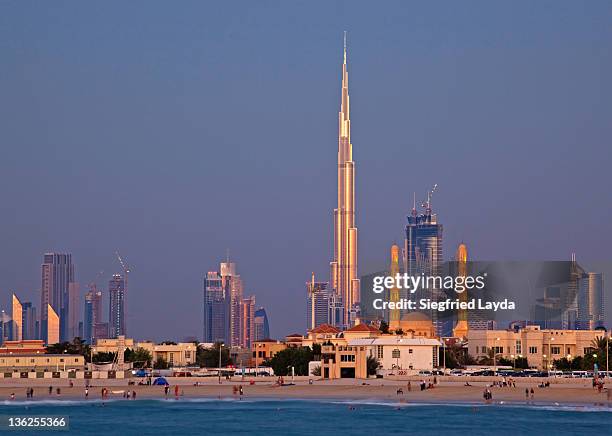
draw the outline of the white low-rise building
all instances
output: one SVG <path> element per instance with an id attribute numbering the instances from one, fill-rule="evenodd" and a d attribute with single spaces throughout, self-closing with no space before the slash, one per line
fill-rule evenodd
<path id="1" fill-rule="evenodd" d="M 376 358 L 380 365 L 379 369 L 386 370 L 398 369 L 409 370 L 431 370 L 438 366 L 438 349 L 442 346 L 441 342 L 436 339 L 421 337 L 384 335 L 380 337 L 373 338 L 353 339 L 348 342 L 348 346 L 365 346 L 367 350 L 368 355 Z"/>

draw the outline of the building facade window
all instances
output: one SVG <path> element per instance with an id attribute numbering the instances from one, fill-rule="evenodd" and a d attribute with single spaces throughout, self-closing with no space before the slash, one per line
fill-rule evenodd
<path id="1" fill-rule="evenodd" d="M 382 359 L 383 357 L 383 353 L 384 347 L 382 345 L 378 345 L 377 348 L 377 358 Z"/>
<path id="2" fill-rule="evenodd" d="M 532 354 L 537 354 L 538 350 L 537 352 L 537 347 L 535 346 L 530 346 L 529 349 L 529 353 Z"/>
<path id="3" fill-rule="evenodd" d="M 396 359 L 399 358 L 400 358 L 400 350 L 398 349 L 393 349 L 392 352 L 392 358 Z"/>

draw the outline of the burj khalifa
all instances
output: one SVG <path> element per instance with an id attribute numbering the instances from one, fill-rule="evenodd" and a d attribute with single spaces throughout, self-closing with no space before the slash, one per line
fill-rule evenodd
<path id="1" fill-rule="evenodd" d="M 357 245 L 357 229 L 355 225 L 355 185 L 354 181 L 355 171 L 350 133 L 350 107 L 348 87 L 347 53 L 346 46 L 346 31 L 344 37 L 344 59 L 342 69 L 342 81 L 341 104 L 339 115 L 338 168 L 337 190 L 338 198 L 338 205 L 334 212 L 334 260 L 330 263 L 331 269 L 331 283 L 342 306 L 342 319 L 334 320 L 337 325 L 348 327 L 353 323 L 357 313 L 360 296 L 360 281 L 357 275 L 358 250 Z"/>

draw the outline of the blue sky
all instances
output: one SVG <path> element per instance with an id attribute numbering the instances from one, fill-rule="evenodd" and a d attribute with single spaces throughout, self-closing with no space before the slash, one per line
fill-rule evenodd
<path id="1" fill-rule="evenodd" d="M 360 273 L 367 273 L 384 263 L 390 244 L 400 240 L 414 190 L 421 199 L 434 183 L 440 185 L 433 204 L 445 228 L 445 256 L 451 256 L 460 240 L 468 243 L 472 259 L 568 259 L 573 250 L 581 260 L 610 260 L 612 205 L 610 201 L 612 116 L 612 4 L 606 1 L 324 2 L 28 2 L 0 2 L 0 247 L 0 306 L 8 307 L 11 289 L 39 304 L 40 265 L 44 251 L 70 251 L 75 257 L 77 279 L 84 285 L 105 269 L 104 283 L 119 267 L 112 254 L 118 248 L 131 265 L 129 335 L 162 339 L 201 334 L 201 280 L 206 271 L 215 269 L 229 248 L 247 287 L 268 310 L 273 336 L 305 330 L 305 282 L 313 271 L 326 279 L 331 255 L 332 210 L 334 206 L 342 31 L 348 30 L 352 131 L 357 180 L 357 223 L 360 234 Z"/>

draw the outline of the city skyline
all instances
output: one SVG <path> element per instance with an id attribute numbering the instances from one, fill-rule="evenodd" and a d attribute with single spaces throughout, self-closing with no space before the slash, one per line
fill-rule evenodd
<path id="1" fill-rule="evenodd" d="M 105 14 L 87 18 L 80 9 L 47 11 L 68 17 L 63 28 L 46 19 L 27 25 L 13 13 L 1 14 L 2 52 L 10 66 L 0 86 L 8 101 L 2 143 L 12 148 L 0 165 L 3 206 L 0 222 L 5 241 L 0 266 L 0 307 L 9 309 L 13 290 L 23 302 L 32 301 L 39 312 L 40 256 L 50 250 L 74 255 L 81 292 L 101 268 L 112 274 L 123 272 L 111 255 L 118 247 L 133 263 L 129 298 L 139 304 L 128 320 L 130 335 L 163 339 L 200 333 L 201 279 L 229 246 L 247 282 L 246 292 L 267 309 L 274 336 L 303 329 L 304 284 L 314 269 L 317 277 L 327 277 L 333 237 L 329 211 L 335 207 L 337 103 L 341 31 L 350 31 L 352 117 L 359 173 L 356 182 L 361 275 L 378 270 L 394 240 L 400 241 L 415 190 L 419 199 L 434 182 L 440 185 L 435 207 L 443 219 L 446 247 L 467 241 L 472 259 L 566 259 L 575 251 L 580 259 L 607 262 L 612 238 L 607 227 L 612 215 L 608 204 L 611 97 L 607 82 L 612 66 L 608 55 L 612 32 L 605 24 L 612 15 L 609 4 L 594 2 L 584 11 L 574 4 L 551 11 L 542 5 L 509 7 L 485 5 L 478 11 L 452 6 L 397 7 L 392 17 L 355 4 L 340 23 L 324 14 L 285 5 L 267 13 L 249 10 L 258 20 L 243 22 L 244 16 L 203 26 L 180 8 L 169 14 L 185 24 L 166 40 L 134 18 L 141 12 L 130 6 L 114 24 L 123 39 L 107 36 Z M 155 6 L 144 12 L 149 23 L 165 23 Z M 230 16 L 231 9 L 219 7 L 208 16 Z M 48 195 L 40 186 L 49 186 L 66 195 Z M 519 21 L 523 34 L 507 36 Z M 293 311 L 284 310 L 289 300 L 299 302 Z M 28 6 L 1 5 L 2 9 L 22 10 Z M 193 318 L 175 323 L 189 309 Z M 570 16 L 572 26 L 562 27 Z"/>

